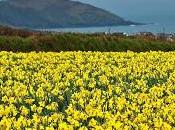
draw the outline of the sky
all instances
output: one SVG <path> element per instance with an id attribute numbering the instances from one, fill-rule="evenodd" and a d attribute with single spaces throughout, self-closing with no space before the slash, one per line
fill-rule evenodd
<path id="1" fill-rule="evenodd" d="M 129 19 L 145 21 L 146 18 L 149 21 L 147 16 L 149 15 L 149 17 L 157 17 L 156 19 L 160 19 L 158 17 L 168 17 L 170 16 L 175 17 L 175 10 L 174 6 L 175 4 L 175 0 L 77 0 L 79 1 L 91 4 L 98 7 L 105 9 L 111 12 L 121 16 L 125 18 L 125 19 Z"/>

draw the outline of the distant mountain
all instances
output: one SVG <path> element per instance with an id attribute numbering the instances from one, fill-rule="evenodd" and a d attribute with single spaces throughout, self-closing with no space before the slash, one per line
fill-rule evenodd
<path id="1" fill-rule="evenodd" d="M 71 27 L 104 26 L 120 25 L 124 25 L 137 24 L 129 21 L 126 21 L 122 18 L 102 9 L 95 7 L 91 5 L 73 1 L 67 0 L 4 0 L 0 2 L 0 24 L 11 26 L 19 27 L 32 28 L 56 28 Z"/>

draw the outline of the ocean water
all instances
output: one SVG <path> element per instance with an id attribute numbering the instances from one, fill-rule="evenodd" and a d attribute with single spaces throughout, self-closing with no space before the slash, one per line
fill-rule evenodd
<path id="1" fill-rule="evenodd" d="M 128 26 L 114 26 L 96 27 L 92 27 L 74 28 L 60 28 L 50 29 L 46 29 L 47 31 L 64 32 L 70 32 L 87 33 L 105 32 L 109 32 L 110 31 L 111 33 L 118 32 L 124 32 L 128 34 L 134 34 L 140 32 L 144 32 L 161 33 L 175 33 L 175 13 L 173 13 L 168 15 L 166 14 L 155 15 L 151 14 L 140 15 L 136 15 L 132 17 L 129 18 L 132 19 L 134 21 L 142 23 L 144 23 L 147 25 L 142 25 L 132 26 L 134 25 Z"/>

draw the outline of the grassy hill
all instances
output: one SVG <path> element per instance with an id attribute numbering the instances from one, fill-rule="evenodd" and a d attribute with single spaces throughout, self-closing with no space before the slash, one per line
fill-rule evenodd
<path id="1" fill-rule="evenodd" d="M 122 18 L 109 12 L 91 5 L 85 4 L 78 2 L 67 0 L 13 0 L 7 0 L 5 1 L 0 1 L 0 23 L 6 25 L 17 27 L 38 28 L 57 28 L 68 27 L 101 26 L 122 25 L 138 24 L 128 21 L 126 21 Z"/>

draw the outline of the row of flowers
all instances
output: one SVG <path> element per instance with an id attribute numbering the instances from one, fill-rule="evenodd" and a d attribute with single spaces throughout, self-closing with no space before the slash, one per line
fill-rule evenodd
<path id="1" fill-rule="evenodd" d="M 38 53 L 35 52 L 27 53 L 0 52 L 0 130 L 7 130 L 11 129 L 18 130 L 22 129 L 31 130 L 39 129 L 48 130 L 52 130 L 56 129 L 63 130 L 72 130 L 76 129 L 81 130 L 95 129 L 100 130 L 128 130 L 133 129 L 144 130 L 153 129 L 170 130 L 175 128 L 175 52 L 147 52 L 143 53 L 125 52 L 64 52 L 56 53 L 52 52 L 46 53 L 42 52 Z"/>

